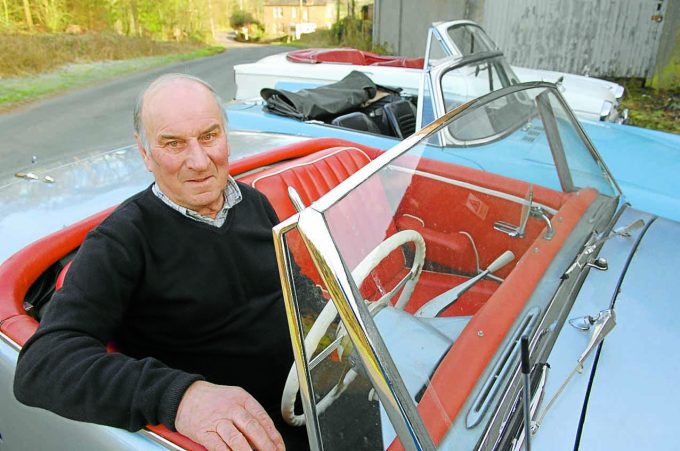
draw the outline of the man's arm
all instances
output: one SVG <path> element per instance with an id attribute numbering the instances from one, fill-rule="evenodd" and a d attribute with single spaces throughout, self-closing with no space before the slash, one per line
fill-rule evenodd
<path id="1" fill-rule="evenodd" d="M 187 388 L 202 377 L 169 368 L 154 358 L 134 359 L 120 353 L 106 353 L 106 345 L 113 337 L 123 318 L 125 310 L 141 272 L 139 259 L 135 255 L 135 242 L 124 245 L 111 235 L 96 230 L 84 243 L 69 271 L 63 288 L 55 294 L 43 317 L 38 330 L 21 351 L 15 375 L 14 392 L 18 400 L 28 405 L 45 408 L 68 418 L 118 427 L 133 431 L 147 424 L 164 424 L 172 429 L 179 403 Z"/>

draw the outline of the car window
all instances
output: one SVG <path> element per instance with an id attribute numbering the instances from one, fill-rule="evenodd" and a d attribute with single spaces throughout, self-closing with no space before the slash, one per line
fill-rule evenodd
<path id="1" fill-rule="evenodd" d="M 492 51 L 496 50 L 496 47 L 491 39 L 486 35 L 482 29 L 477 26 L 467 24 L 463 25 L 455 25 L 446 30 L 449 36 L 463 56 L 467 56 L 477 53 Z"/>

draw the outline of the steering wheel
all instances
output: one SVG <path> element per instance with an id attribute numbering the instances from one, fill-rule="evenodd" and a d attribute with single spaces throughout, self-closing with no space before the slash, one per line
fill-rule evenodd
<path id="1" fill-rule="evenodd" d="M 395 304 L 395 308 L 403 309 L 414 290 L 422 270 L 425 254 L 425 243 L 421 234 L 414 230 L 403 230 L 391 236 L 382 242 L 367 255 L 352 272 L 352 277 L 359 288 L 367 276 L 382 260 L 399 247 L 409 242 L 414 242 L 416 250 L 412 266 L 408 273 L 393 289 L 386 293 L 377 301 L 372 303 L 376 308 L 387 304 L 397 291 L 403 287 L 402 293 Z M 295 414 L 294 409 L 295 400 L 299 389 L 299 381 L 294 363 L 289 372 L 283 392 L 281 406 L 281 412 L 285 421 L 292 426 L 301 426 L 305 424 L 305 416 Z M 310 329 L 305 338 L 305 347 L 306 355 L 311 356 L 318 346 L 322 338 L 335 319 L 337 311 L 333 302 L 329 299 Z M 357 373 L 351 368 L 344 376 L 324 397 L 317 405 L 317 412 L 322 412 L 343 393 L 345 389 L 355 378 Z M 339 331 L 339 336 L 343 335 L 345 331 Z"/>

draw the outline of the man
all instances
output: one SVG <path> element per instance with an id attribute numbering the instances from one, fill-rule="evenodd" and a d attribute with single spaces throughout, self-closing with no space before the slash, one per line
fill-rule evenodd
<path id="1" fill-rule="evenodd" d="M 211 87 L 197 78 L 175 74 L 159 77 L 140 95 L 135 112 L 135 139 L 144 163 L 156 180 L 152 186 L 124 202 L 86 238 L 68 272 L 62 289 L 53 297 L 37 331 L 20 353 L 14 384 L 15 397 L 25 404 L 46 408 L 71 419 L 111 425 L 135 431 L 147 424 L 164 424 L 210 449 L 257 450 L 284 449 L 284 443 L 274 421 L 292 448 L 306 447 L 304 430 L 287 431 L 278 412 L 283 383 L 293 361 L 270 228 L 279 221 L 265 197 L 248 186 L 237 184 L 229 175 L 226 119 L 219 99 Z M 106 344 L 113 343 L 122 352 L 106 352 Z"/>

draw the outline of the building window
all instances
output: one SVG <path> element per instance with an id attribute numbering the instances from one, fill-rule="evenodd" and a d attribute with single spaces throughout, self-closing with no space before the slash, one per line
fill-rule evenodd
<path id="1" fill-rule="evenodd" d="M 291 15 L 292 19 L 295 19 L 297 16 L 297 8 L 292 8 L 291 11 Z"/>
<path id="2" fill-rule="evenodd" d="M 308 9 L 304 8 L 306 9 L 303 9 L 303 20 L 304 22 L 308 22 L 309 18 Z"/>

